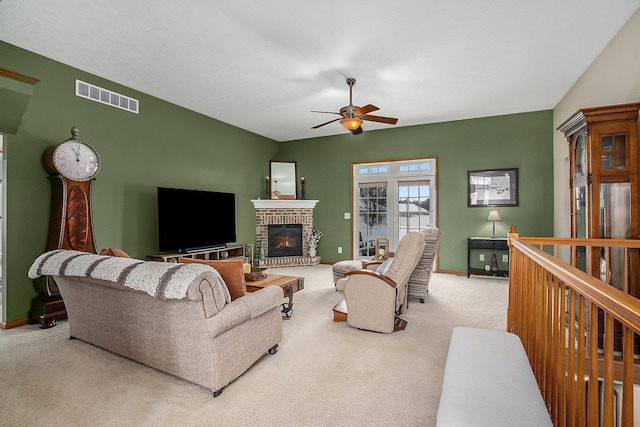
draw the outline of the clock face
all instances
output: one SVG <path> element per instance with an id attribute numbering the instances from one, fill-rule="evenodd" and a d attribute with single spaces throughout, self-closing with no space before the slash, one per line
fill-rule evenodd
<path id="1" fill-rule="evenodd" d="M 97 174 L 99 167 L 99 158 L 97 154 L 91 147 L 84 143 L 77 141 L 70 140 L 58 145 L 54 152 L 53 157 L 54 166 L 60 174 L 69 179 L 77 181 L 87 181 Z"/>

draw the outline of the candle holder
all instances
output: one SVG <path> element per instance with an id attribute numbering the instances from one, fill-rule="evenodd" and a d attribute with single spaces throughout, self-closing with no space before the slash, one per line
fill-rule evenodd
<path id="1" fill-rule="evenodd" d="M 303 177 L 301 177 L 301 200 L 305 200 L 305 178 Z"/>
<path id="2" fill-rule="evenodd" d="M 279 199 L 280 194 L 280 190 L 279 192 L 277 187 L 278 183 L 278 180 L 274 180 L 273 182 L 274 184 L 273 191 L 271 191 L 271 199 Z"/>
<path id="3" fill-rule="evenodd" d="M 270 179 L 269 176 L 266 176 L 265 179 L 265 199 L 270 199 L 270 192 L 269 183 Z"/>

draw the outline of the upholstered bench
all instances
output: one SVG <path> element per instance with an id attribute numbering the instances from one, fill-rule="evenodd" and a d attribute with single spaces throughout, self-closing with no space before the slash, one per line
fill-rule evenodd
<path id="1" fill-rule="evenodd" d="M 446 362 L 441 396 L 437 416 L 437 427 L 462 426 L 527 426 L 536 427 L 553 425 L 543 400 L 524 348 L 518 336 L 509 332 L 462 327 L 456 327 L 453 331 Z"/>

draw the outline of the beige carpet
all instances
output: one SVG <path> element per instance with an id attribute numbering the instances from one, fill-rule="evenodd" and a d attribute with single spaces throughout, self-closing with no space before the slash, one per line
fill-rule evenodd
<path id="1" fill-rule="evenodd" d="M 0 332 L 0 425 L 97 426 L 238 426 L 249 425 L 272 426 L 434 426 L 451 328 L 461 325 L 498 329 L 505 329 L 508 280 L 435 274 L 425 304 L 412 299 L 407 313 L 402 316 L 408 323 L 404 331 L 387 335 L 353 329 L 344 322 L 332 323 L 332 307 L 342 299 L 342 294 L 334 290 L 330 265 L 311 267 L 269 269 L 276 273 L 305 276 L 305 289 L 295 294 L 293 318 L 284 322 L 284 337 L 277 354 L 264 357 L 214 399 L 207 390 L 112 354 L 77 340 L 70 340 L 66 321 L 49 330 L 41 330 L 36 326 L 25 326 Z"/>

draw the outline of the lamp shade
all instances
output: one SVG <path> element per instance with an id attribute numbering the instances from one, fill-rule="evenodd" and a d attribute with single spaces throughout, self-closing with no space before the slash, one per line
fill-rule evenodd
<path id="1" fill-rule="evenodd" d="M 501 220 L 499 213 L 497 210 L 491 210 L 489 213 L 487 220 L 490 221 L 497 221 Z"/>
<path id="2" fill-rule="evenodd" d="M 341 125 L 346 129 L 346 130 L 351 131 L 358 129 L 362 123 L 362 120 L 356 117 L 348 117 L 340 120 Z"/>

